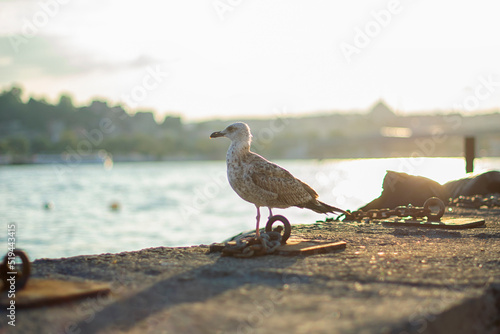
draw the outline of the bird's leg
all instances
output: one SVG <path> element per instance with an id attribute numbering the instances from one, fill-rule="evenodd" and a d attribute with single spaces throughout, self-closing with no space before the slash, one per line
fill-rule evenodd
<path id="1" fill-rule="evenodd" d="M 268 219 L 270 219 L 273 215 L 271 207 L 268 207 L 269 211 L 269 215 Z"/>
<path id="2" fill-rule="evenodd" d="M 260 238 L 259 226 L 260 218 L 260 207 L 258 206 L 256 206 L 257 210 L 256 223 L 256 238 Z"/>

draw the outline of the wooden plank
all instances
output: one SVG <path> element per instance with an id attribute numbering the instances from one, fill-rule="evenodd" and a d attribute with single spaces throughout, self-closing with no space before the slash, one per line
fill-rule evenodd
<path id="1" fill-rule="evenodd" d="M 482 227 L 486 224 L 484 219 L 470 218 L 445 218 L 438 222 L 429 222 L 425 220 L 420 220 L 406 219 L 392 220 L 382 221 L 382 224 L 387 227 L 418 227 L 427 228 L 450 229 L 464 229 Z"/>
<path id="2" fill-rule="evenodd" d="M 52 305 L 56 303 L 69 301 L 86 297 L 94 297 L 106 295 L 110 292 L 110 287 L 108 283 L 85 282 L 77 282 L 54 280 L 40 279 L 30 278 L 23 289 L 15 292 L 15 303 L 16 307 L 23 308 Z M 0 295 L 0 305 L 6 306 L 10 303 L 10 299 L 7 294 Z"/>
<path id="3" fill-rule="evenodd" d="M 338 242 L 328 242 L 316 240 L 309 240 L 305 239 L 295 240 L 291 240 L 287 241 L 287 244 L 281 246 L 277 249 L 277 253 L 280 255 L 294 256 L 299 255 L 310 255 L 326 253 L 342 250 L 346 248 L 346 242 L 342 241 Z"/>
<path id="4" fill-rule="evenodd" d="M 275 254 L 280 255 L 292 256 L 293 255 L 310 255 L 331 252 L 342 250 L 346 248 L 346 242 L 332 242 L 323 240 L 311 239 L 306 239 L 292 238 L 288 239 L 286 244 L 279 246 Z M 220 252 L 225 246 L 225 244 L 211 244 L 209 253 L 216 252 Z"/>

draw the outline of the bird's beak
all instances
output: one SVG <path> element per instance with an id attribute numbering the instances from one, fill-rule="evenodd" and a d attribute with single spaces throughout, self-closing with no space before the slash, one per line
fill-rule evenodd
<path id="1" fill-rule="evenodd" d="M 217 132 L 213 132 L 210 136 L 210 138 L 224 137 L 222 136 L 226 135 L 222 132 L 218 131 Z"/>

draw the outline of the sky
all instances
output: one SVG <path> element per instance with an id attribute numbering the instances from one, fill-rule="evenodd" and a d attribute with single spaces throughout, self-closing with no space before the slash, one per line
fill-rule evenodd
<path id="1" fill-rule="evenodd" d="M 497 1 L 427 0 L 361 0 L 357 1 L 285 0 L 191 0 L 187 1 L 119 0 L 0 0 L 0 89 L 5 90 L 16 84 L 22 87 L 25 95 L 57 102 L 61 94 L 71 94 L 76 105 L 89 103 L 93 99 L 105 99 L 112 104 L 122 104 L 128 111 L 155 110 L 158 116 L 174 114 L 193 120 L 213 118 L 258 117 L 284 112 L 297 115 L 334 111 L 367 110 L 381 99 L 398 113 L 422 112 L 435 110 L 473 113 L 500 107 L 500 6 Z"/>

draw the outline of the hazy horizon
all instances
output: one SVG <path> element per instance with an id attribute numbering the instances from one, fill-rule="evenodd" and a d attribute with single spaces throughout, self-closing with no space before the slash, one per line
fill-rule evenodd
<path id="1" fill-rule="evenodd" d="M 31 97 L 39 101 L 44 101 L 51 105 L 57 105 L 62 96 L 71 98 L 75 108 L 89 107 L 94 101 L 107 103 L 109 107 L 121 107 L 131 116 L 138 112 L 149 112 L 153 113 L 155 120 L 158 124 L 162 123 L 165 117 L 180 117 L 184 123 L 198 123 L 216 121 L 249 120 L 265 120 L 277 118 L 302 118 L 327 117 L 333 115 L 359 115 L 368 114 L 373 111 L 373 108 L 382 103 L 385 106 L 397 116 L 401 117 L 408 116 L 437 116 L 451 114 L 460 114 L 464 116 L 476 116 L 487 115 L 500 112 L 500 107 L 494 107 L 487 109 L 478 109 L 471 112 L 465 112 L 454 109 L 445 110 L 441 109 L 406 111 L 396 110 L 384 100 L 377 100 L 364 109 L 349 109 L 313 110 L 301 112 L 294 112 L 289 110 L 285 107 L 275 108 L 267 114 L 252 114 L 204 115 L 194 118 L 187 117 L 183 113 L 172 111 L 163 113 L 153 108 L 141 108 L 131 109 L 125 104 L 106 99 L 108 98 L 101 96 L 90 97 L 87 101 L 79 102 L 75 101 L 73 95 L 63 91 L 57 98 L 50 99 L 43 95 L 28 95 L 23 86 L 18 84 L 14 84 L 6 87 L 0 87 L 0 94 L 7 92 L 14 88 L 19 88 L 23 90 L 22 97 L 23 103 L 27 103 Z"/>
<path id="2" fill-rule="evenodd" d="M 285 109 L 290 116 L 306 116 L 334 111 L 367 111 L 381 99 L 398 114 L 440 111 L 456 111 L 465 115 L 500 108 L 500 70 L 497 65 L 500 54 L 500 42 L 494 33 L 500 29 L 495 1 L 483 1 L 472 3 L 464 1 L 414 2 L 407 0 L 365 1 L 353 3 L 323 1 L 303 2 L 297 0 L 272 2 L 260 0 L 250 2 L 217 0 L 192 3 L 176 2 L 131 1 L 3 0 L 0 4 L 0 90 L 6 90 L 14 84 L 19 85 L 28 97 L 43 98 L 54 104 L 62 93 L 72 96 L 75 105 L 84 105 L 95 99 L 103 99 L 114 105 L 121 103 L 129 113 L 139 110 L 154 110 L 159 118 L 169 114 L 178 115 L 189 121 L 238 118 L 262 118 Z"/>

